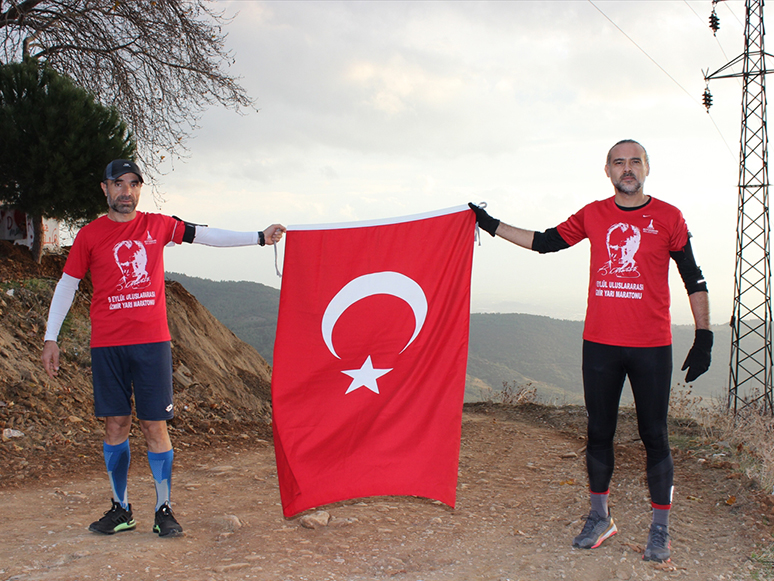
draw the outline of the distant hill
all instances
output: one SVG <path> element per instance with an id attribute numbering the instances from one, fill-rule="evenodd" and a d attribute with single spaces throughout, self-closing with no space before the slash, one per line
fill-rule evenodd
<path id="1" fill-rule="evenodd" d="M 583 322 L 553 319 L 544 316 L 492 313 L 494 314 L 471 314 L 468 374 L 493 390 L 501 390 L 504 382 L 517 385 L 531 383 L 545 402 L 583 404 L 581 358 Z M 727 391 L 728 377 L 728 360 L 730 345 L 730 328 L 725 326 L 714 327 L 713 364 L 708 372 L 692 383 L 693 393 L 707 400 L 721 396 Z M 679 371 L 693 342 L 694 330 L 693 326 L 673 326 L 673 387 L 684 387 L 685 372 Z M 628 403 L 633 400 L 627 383 L 621 400 Z M 480 393 L 481 399 L 487 399 L 485 390 Z"/>
<path id="2" fill-rule="evenodd" d="M 270 365 L 273 361 L 273 349 L 279 303 L 279 290 L 259 283 L 244 281 L 215 281 L 167 271 L 165 278 L 179 282 L 192 294 L 222 323 L 241 339 L 255 348 Z"/>
<path id="3" fill-rule="evenodd" d="M 492 313 L 492 314 L 471 314 L 468 368 L 468 375 L 479 379 L 488 389 L 480 392 L 479 397 L 484 400 L 494 398 L 494 392 L 502 390 L 504 382 L 516 386 L 530 383 L 537 389 L 541 399 L 572 403 L 582 403 L 581 366 L 581 348 L 583 323 L 579 321 L 568 321 L 533 315 Z"/>
<path id="4" fill-rule="evenodd" d="M 581 350 L 583 323 L 541 316 L 507 313 L 471 314 L 469 355 L 465 398 L 467 402 L 497 400 L 504 383 L 515 387 L 530 384 L 535 388 L 541 400 L 562 403 L 582 404 Z M 279 290 L 259 283 L 244 281 L 215 281 L 169 272 L 166 277 L 179 282 L 190 292 L 219 320 L 242 340 L 251 345 L 271 364 L 273 358 L 273 346 L 279 303 Z M 707 400 L 722 396 L 727 390 L 730 329 L 724 326 L 715 328 L 715 344 L 713 350 L 713 364 L 709 371 L 693 383 L 693 393 Z M 673 326 L 674 360 L 673 386 L 682 386 L 684 375 L 680 369 L 693 340 L 694 332 L 692 326 Z M 625 386 L 622 401 L 631 402 L 631 390 Z"/>

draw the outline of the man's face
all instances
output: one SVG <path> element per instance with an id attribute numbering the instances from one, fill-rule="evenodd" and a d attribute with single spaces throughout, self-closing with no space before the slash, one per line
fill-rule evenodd
<path id="1" fill-rule="evenodd" d="M 632 143 L 623 143 L 611 149 L 609 162 L 605 167 L 605 172 L 618 192 L 631 195 L 641 192 L 645 179 L 649 173 L 649 168 L 644 150 L 640 145 Z"/>
<path id="2" fill-rule="evenodd" d="M 102 188 L 106 196 L 108 205 L 111 210 L 120 214 L 132 214 L 135 210 L 139 201 L 142 184 L 139 177 L 133 173 L 127 173 L 114 180 L 109 180 L 101 183 Z"/>

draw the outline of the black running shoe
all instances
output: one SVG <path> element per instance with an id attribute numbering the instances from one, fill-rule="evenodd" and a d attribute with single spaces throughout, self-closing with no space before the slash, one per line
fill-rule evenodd
<path id="1" fill-rule="evenodd" d="M 156 533 L 161 537 L 174 536 L 182 534 L 183 530 L 182 526 L 176 520 L 169 505 L 164 504 L 155 512 L 155 523 L 152 531 Z"/>
<path id="2" fill-rule="evenodd" d="M 573 541 L 573 547 L 585 549 L 594 549 L 600 546 L 603 541 L 617 533 L 617 528 L 611 516 L 603 517 L 593 510 L 591 510 L 587 517 L 583 517 L 586 521 L 580 534 L 575 537 Z"/>
<path id="3" fill-rule="evenodd" d="M 113 500 L 111 509 L 106 512 L 102 518 L 94 522 L 89 526 L 89 530 L 93 532 L 110 535 L 118 532 L 135 529 L 136 524 L 134 518 L 133 520 L 131 505 L 128 505 L 128 509 L 124 509 L 121 504 Z"/>
<path id="4" fill-rule="evenodd" d="M 643 555 L 643 559 L 647 561 L 666 562 L 670 560 L 671 556 L 671 541 L 667 526 L 656 524 L 651 524 L 646 548 Z"/>

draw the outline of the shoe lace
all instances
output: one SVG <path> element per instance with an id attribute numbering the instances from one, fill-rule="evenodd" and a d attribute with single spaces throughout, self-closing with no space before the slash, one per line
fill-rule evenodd
<path id="1" fill-rule="evenodd" d="M 592 512 L 587 515 L 581 518 L 586 521 L 580 535 L 586 535 L 590 533 L 594 528 L 602 519 L 596 512 Z"/>
<path id="2" fill-rule="evenodd" d="M 106 511 L 100 521 L 112 521 L 118 518 L 120 513 L 119 512 L 122 508 L 120 504 L 114 501 L 111 508 Z"/>
<path id="3" fill-rule="evenodd" d="M 652 547 L 662 548 L 666 547 L 667 543 L 668 532 L 665 528 L 659 527 L 653 527 L 650 532 L 650 536 L 649 543 Z"/>

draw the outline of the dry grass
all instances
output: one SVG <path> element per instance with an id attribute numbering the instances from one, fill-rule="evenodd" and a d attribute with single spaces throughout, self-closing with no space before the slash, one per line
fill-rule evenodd
<path id="1" fill-rule="evenodd" d="M 503 389 L 499 392 L 495 392 L 496 398 L 494 403 L 498 403 L 515 406 L 528 403 L 537 403 L 538 399 L 537 394 L 537 389 L 530 383 L 518 385 L 514 382 L 503 382 Z"/>
<path id="2" fill-rule="evenodd" d="M 767 493 L 774 493 L 774 417 L 770 411 L 753 404 L 734 413 L 728 409 L 727 402 L 718 400 L 706 402 L 697 396 L 693 396 L 690 386 L 682 386 L 678 384 L 670 399 L 670 416 L 679 423 L 686 421 L 694 421 L 701 426 L 707 441 L 724 444 L 751 480 L 756 481 Z"/>
<path id="3" fill-rule="evenodd" d="M 749 479 L 755 481 L 766 493 L 774 494 L 774 417 L 770 411 L 763 411 L 759 406 L 751 405 L 735 414 L 729 411 L 725 401 L 716 400 L 707 402 L 701 397 L 693 394 L 691 386 L 677 384 L 670 395 L 670 416 L 671 420 L 684 427 L 698 424 L 703 432 L 705 442 L 724 448 L 730 457 L 740 465 Z M 531 383 L 519 384 L 515 382 L 504 382 L 502 391 L 496 392 L 495 403 L 518 406 L 523 404 L 540 403 L 536 389 Z"/>
<path id="4" fill-rule="evenodd" d="M 735 414 L 728 411 L 725 405 L 719 405 L 714 415 L 712 429 L 717 432 L 717 436 L 729 443 L 735 454 L 737 460 L 744 469 L 749 478 L 758 482 L 764 490 L 771 494 L 774 490 L 774 418 L 770 412 L 765 412 L 752 405 Z"/>

